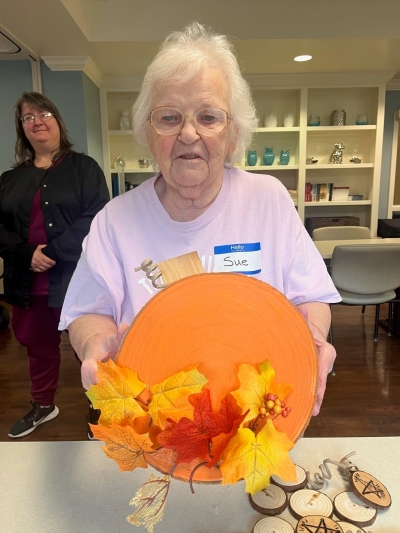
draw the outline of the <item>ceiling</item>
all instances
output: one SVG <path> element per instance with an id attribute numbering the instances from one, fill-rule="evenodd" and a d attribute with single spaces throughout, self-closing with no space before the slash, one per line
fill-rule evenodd
<path id="1" fill-rule="evenodd" d="M 400 0 L 267 0 L 0 0 L 0 59 L 11 59 L 48 56 L 89 56 L 104 76 L 143 75 L 147 66 L 154 56 L 160 43 L 171 31 L 181 29 L 189 22 L 197 20 L 232 38 L 244 74 L 331 72 L 386 72 L 400 79 Z M 312 54 L 313 60 L 306 63 L 295 63 L 293 57 L 300 54 Z"/>

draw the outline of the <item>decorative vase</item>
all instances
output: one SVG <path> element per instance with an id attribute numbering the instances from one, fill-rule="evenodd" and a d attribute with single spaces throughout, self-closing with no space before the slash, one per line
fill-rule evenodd
<path id="1" fill-rule="evenodd" d="M 247 162 L 249 166 L 255 166 L 257 162 L 257 154 L 256 150 L 249 150 L 248 153 L 247 158 Z"/>
<path id="2" fill-rule="evenodd" d="M 356 121 L 356 125 L 368 125 L 369 121 L 368 120 L 368 116 L 365 114 L 358 114 L 357 117 Z"/>
<path id="3" fill-rule="evenodd" d="M 310 115 L 308 122 L 308 126 L 319 126 L 320 124 L 320 116 L 318 115 Z"/>
<path id="4" fill-rule="evenodd" d="M 294 115 L 291 113 L 289 113 L 284 116 L 284 122 L 283 120 L 284 127 L 293 127 L 294 125 Z"/>
<path id="5" fill-rule="evenodd" d="M 119 125 L 119 129 L 122 130 L 129 130 L 130 128 L 129 110 L 119 110 L 120 116 Z"/>
<path id="6" fill-rule="evenodd" d="M 277 116 L 275 112 L 272 111 L 265 115 L 264 122 L 264 127 L 269 128 L 277 127 Z"/>
<path id="7" fill-rule="evenodd" d="M 288 164 L 290 160 L 290 156 L 289 151 L 291 150 L 287 149 L 289 150 L 281 150 L 280 155 L 280 164 L 283 165 L 288 165 Z"/>
<path id="8" fill-rule="evenodd" d="M 346 114 L 345 110 L 339 109 L 338 110 L 334 110 L 332 113 L 332 125 L 335 126 L 345 126 L 346 124 Z"/>
<path id="9" fill-rule="evenodd" d="M 273 165 L 275 157 L 275 155 L 273 151 L 273 147 L 270 148 L 266 147 L 265 148 L 265 152 L 263 156 L 263 159 L 264 165 L 269 166 Z"/>

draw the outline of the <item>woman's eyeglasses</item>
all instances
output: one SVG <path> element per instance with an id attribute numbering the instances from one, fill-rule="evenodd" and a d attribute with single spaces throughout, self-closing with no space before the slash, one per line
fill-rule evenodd
<path id="1" fill-rule="evenodd" d="M 28 123 L 30 124 L 35 122 L 35 118 L 38 117 L 39 120 L 45 122 L 53 118 L 53 114 L 50 112 L 41 112 L 43 113 L 35 114 L 27 114 L 22 117 L 21 120 L 24 123 Z"/>
<path id="2" fill-rule="evenodd" d="M 184 126 L 185 120 L 192 119 L 197 133 L 201 135 L 210 137 L 218 135 L 224 131 L 232 117 L 224 110 L 217 108 L 205 108 L 198 111 L 192 115 L 184 115 L 179 109 L 170 107 L 158 107 L 149 113 L 148 119 L 155 131 L 161 135 L 165 135 L 170 136 L 179 134 Z"/>

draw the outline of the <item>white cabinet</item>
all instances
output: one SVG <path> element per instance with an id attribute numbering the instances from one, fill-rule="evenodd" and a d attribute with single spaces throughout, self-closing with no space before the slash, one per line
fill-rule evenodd
<path id="1" fill-rule="evenodd" d="M 290 190 L 297 191 L 296 207 L 302 220 L 314 216 L 356 216 L 360 218 L 360 224 L 370 227 L 374 236 L 377 230 L 379 186 L 382 149 L 386 81 L 375 76 L 372 82 L 358 85 L 356 76 L 349 76 L 354 85 L 344 83 L 347 78 L 343 75 L 337 75 L 337 86 L 331 87 L 321 83 L 313 85 L 303 83 L 307 78 L 301 78 L 301 83 L 295 84 L 296 78 L 290 79 L 294 86 L 282 86 L 258 79 L 253 91 L 254 100 L 260 121 L 259 126 L 255 131 L 251 149 L 257 151 L 257 162 L 255 166 L 248 166 L 246 153 L 238 166 L 251 172 L 268 173 L 278 178 Z M 147 150 L 135 142 L 130 131 L 120 131 L 119 126 L 120 110 L 131 109 L 139 91 L 110 90 L 103 89 L 101 93 L 104 154 L 106 176 L 111 182 L 111 173 L 116 172 L 112 165 L 119 153 L 126 162 L 125 172 L 127 181 L 136 184 L 155 174 L 153 168 L 139 169 L 138 159 L 149 158 Z M 349 187 L 349 195 L 362 195 L 362 200 L 350 200 L 338 202 L 305 202 L 306 183 L 333 183 L 335 187 Z M 343 108 L 346 112 L 346 126 L 331 126 L 332 111 Z M 331 164 L 330 157 L 337 142 L 344 144 L 342 164 Z M 275 156 L 274 165 L 266 166 L 263 161 L 264 147 L 273 147 Z M 277 116 L 277 127 L 264 128 L 264 117 L 272 113 Z M 290 160 L 287 165 L 280 164 L 279 158 L 281 150 L 289 150 Z M 308 126 L 309 115 L 320 115 L 320 126 Z M 284 115 L 291 113 L 294 117 L 294 124 L 290 127 L 284 127 Z M 368 116 L 368 125 L 356 125 L 356 119 L 359 114 Z M 355 155 L 362 160 L 358 165 L 349 161 Z M 311 156 L 319 162 L 306 165 L 306 159 Z"/>

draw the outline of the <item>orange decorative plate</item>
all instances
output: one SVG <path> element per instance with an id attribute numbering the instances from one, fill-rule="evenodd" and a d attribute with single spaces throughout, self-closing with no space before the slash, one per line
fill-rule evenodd
<path id="1" fill-rule="evenodd" d="M 163 289 L 148 302 L 137 316 L 125 337 L 117 357 L 117 364 L 137 371 L 139 379 L 151 386 L 194 365 L 208 379 L 214 408 L 218 408 L 221 399 L 227 394 L 240 386 L 237 374 L 240 363 L 252 364 L 258 371 L 258 365 L 269 359 L 276 373 L 276 382 L 294 383 L 294 390 L 287 399 L 292 410 L 288 418 L 278 417 L 274 422 L 276 429 L 286 433 L 293 442 L 302 435 L 309 421 L 315 400 L 318 368 L 316 351 L 312 336 L 303 318 L 297 310 L 280 292 L 263 282 L 241 274 L 214 273 L 190 276 L 174 283 Z M 168 469 L 158 464 L 155 455 L 147 461 L 163 471 Z"/>

